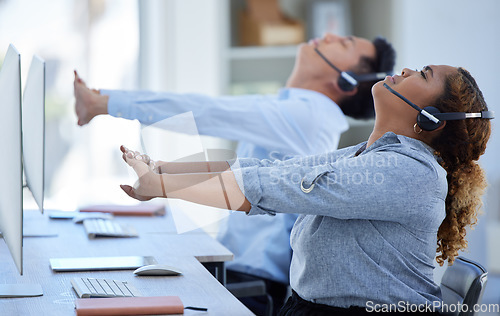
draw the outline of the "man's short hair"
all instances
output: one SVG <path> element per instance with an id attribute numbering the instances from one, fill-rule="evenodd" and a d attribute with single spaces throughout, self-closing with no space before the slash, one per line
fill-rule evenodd
<path id="1" fill-rule="evenodd" d="M 376 55 L 375 59 L 366 56 L 362 56 L 358 64 L 352 71 L 359 74 L 365 73 L 384 72 L 392 73 L 395 62 L 396 52 L 392 46 L 385 38 L 378 36 L 372 42 L 376 50 Z M 358 92 L 353 96 L 348 97 L 339 102 L 339 106 L 345 115 L 349 116 L 356 119 L 366 119 L 373 118 L 375 114 L 373 97 L 371 91 L 372 86 L 377 81 L 373 81 L 369 82 L 362 82 L 358 87 Z"/>

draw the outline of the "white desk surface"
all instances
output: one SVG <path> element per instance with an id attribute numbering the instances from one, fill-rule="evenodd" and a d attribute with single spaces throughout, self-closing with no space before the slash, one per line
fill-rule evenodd
<path id="1" fill-rule="evenodd" d="M 52 220 L 35 212 L 25 212 L 25 234 L 48 233 L 55 233 L 58 237 L 24 237 L 24 275 L 20 276 L 4 242 L 0 240 L 0 283 L 38 283 L 43 287 L 44 295 L 40 297 L 0 299 L 0 315 L 74 315 L 74 301 L 77 297 L 70 284 L 70 278 L 78 277 L 108 278 L 130 282 L 146 296 L 169 295 L 178 295 L 186 306 L 207 307 L 209 313 L 185 310 L 185 315 L 253 315 L 250 311 L 233 296 L 204 268 L 200 262 L 228 261 L 232 259 L 232 254 L 224 247 L 211 237 L 200 232 L 196 233 L 177 235 L 166 226 L 171 219 L 168 214 L 164 217 L 116 217 L 120 221 L 135 225 L 139 233 L 139 238 L 116 238 L 88 239 L 81 224 L 74 224 L 69 220 Z M 131 255 L 153 255 L 159 263 L 169 264 L 184 270 L 181 276 L 139 277 L 134 275 L 131 270 L 122 271 L 76 272 L 53 272 L 50 268 L 49 259 L 67 257 L 108 256 L 127 256 Z"/>

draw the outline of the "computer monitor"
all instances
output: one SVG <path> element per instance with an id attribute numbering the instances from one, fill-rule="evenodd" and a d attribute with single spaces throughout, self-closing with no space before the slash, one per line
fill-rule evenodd
<path id="1" fill-rule="evenodd" d="M 14 46 L 10 45 L 6 54 L 0 73 L 0 148 L 6 149 L 9 155 L 0 155 L 0 163 L 2 178 L 0 182 L 0 231 L 11 253 L 13 259 L 21 275 L 22 273 L 22 254 L 23 232 L 23 193 L 22 160 L 21 155 L 22 151 L 21 128 L 21 86 L 20 63 L 20 55 Z"/>
<path id="2" fill-rule="evenodd" d="M 31 192 L 38 206 L 39 210 L 43 213 L 44 192 L 44 171 L 45 117 L 45 64 L 44 60 L 35 55 L 32 60 L 25 86 L 22 104 L 22 138 L 23 160 L 24 173 L 27 186 Z"/>
<path id="3" fill-rule="evenodd" d="M 18 271 L 22 276 L 23 270 L 23 180 L 22 170 L 21 101 L 21 89 L 20 54 L 14 46 L 10 45 L 7 51 L 0 73 L 0 147 L 6 151 L 0 157 L 0 162 L 2 178 L 0 182 L 0 232 L 10 252 Z M 11 296 L 37 296 L 42 294 L 40 285 L 22 284 L 2 284 L 0 286 L 0 297 Z"/>

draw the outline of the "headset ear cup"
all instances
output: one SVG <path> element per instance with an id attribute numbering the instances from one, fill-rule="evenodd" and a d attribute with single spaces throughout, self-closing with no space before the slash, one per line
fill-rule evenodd
<path id="1" fill-rule="evenodd" d="M 354 90 L 355 86 L 354 87 L 351 83 L 341 76 L 339 76 L 338 83 L 339 88 L 343 91 L 345 92 L 349 92 Z"/>
<path id="2" fill-rule="evenodd" d="M 440 120 L 438 124 L 432 121 L 420 112 L 417 116 L 417 125 L 423 130 L 427 131 L 431 131 L 435 130 L 441 126 L 443 125 L 443 121 Z M 439 114 L 440 110 L 435 107 L 429 106 L 424 108 L 424 110 L 431 114 Z"/>
<path id="3" fill-rule="evenodd" d="M 354 88 L 348 81 L 341 76 L 340 76 L 338 80 L 338 85 L 341 90 L 345 92 L 348 92 L 353 90 Z"/>

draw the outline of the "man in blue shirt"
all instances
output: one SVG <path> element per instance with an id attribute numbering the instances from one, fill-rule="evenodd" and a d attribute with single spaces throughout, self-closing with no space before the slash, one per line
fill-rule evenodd
<path id="1" fill-rule="evenodd" d="M 195 94 L 180 94 L 142 91 L 90 90 L 75 72 L 75 106 L 79 125 L 85 125 L 98 115 L 105 114 L 128 119 L 138 119 L 141 123 L 149 125 L 175 115 L 192 111 L 199 133 L 238 141 L 237 157 L 251 157 L 261 159 L 282 159 L 296 155 L 312 155 L 325 153 L 336 149 L 342 132 L 348 129 L 346 115 L 356 118 L 372 118 L 374 112 L 371 91 L 373 81 L 362 83 L 350 90 L 342 87 L 339 71 L 329 67 L 326 63 L 331 63 L 341 71 L 350 71 L 357 75 L 378 72 L 391 72 L 395 62 L 395 51 L 382 37 L 371 41 L 353 36 L 343 37 L 328 33 L 322 39 L 315 39 L 299 45 L 294 67 L 285 87 L 279 91 L 278 95 L 270 96 L 257 95 L 213 97 Z M 227 282 L 245 280 L 248 276 L 265 280 L 268 292 L 273 299 L 276 312 L 284 301 L 289 283 L 289 272 L 291 257 L 290 232 L 297 216 L 292 214 L 278 214 L 274 217 L 262 216 L 249 217 L 236 211 L 229 216 L 219 235 L 219 241 L 235 254 L 235 260 L 227 264 Z M 258 300 L 247 299 L 242 301 L 257 314 L 262 314 Z"/>

